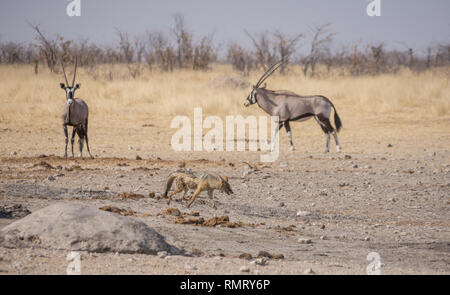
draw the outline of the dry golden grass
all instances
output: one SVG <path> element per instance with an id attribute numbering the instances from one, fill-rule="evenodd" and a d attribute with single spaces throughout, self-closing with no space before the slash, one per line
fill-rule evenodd
<path id="1" fill-rule="evenodd" d="M 144 67 L 142 75 L 136 79 L 128 78 L 126 66 L 102 66 L 96 70 L 96 80 L 82 68 L 78 71 L 78 81 L 83 85 L 76 95 L 86 100 L 90 108 L 91 115 L 96 121 L 108 126 L 121 125 L 131 121 L 139 122 L 157 119 L 167 123 L 176 115 L 192 115 L 193 107 L 202 107 L 204 115 L 214 114 L 219 116 L 242 114 L 263 114 L 257 107 L 244 108 L 243 103 L 250 90 L 228 87 L 212 87 L 210 82 L 219 77 L 239 76 L 229 66 L 217 65 L 210 71 L 204 72 L 200 71 L 178 70 L 172 73 L 150 72 Z M 446 117 L 450 115 L 450 97 L 449 68 L 432 70 L 422 73 L 414 73 L 406 69 L 395 75 L 387 74 L 376 76 L 352 77 L 332 77 L 324 79 L 306 79 L 301 76 L 299 68 L 292 68 L 289 75 L 275 74 L 267 80 L 269 89 L 288 89 L 303 95 L 321 94 L 331 98 L 339 112 L 345 114 L 370 116 L 384 114 L 394 117 L 422 119 L 434 117 Z M 59 88 L 59 82 L 63 81 L 62 75 L 52 73 L 42 68 L 39 75 L 35 75 L 32 66 L 0 66 L 0 104 L 0 123 L 8 126 L 34 122 L 41 127 L 53 124 L 58 120 L 65 100 L 64 92 Z M 248 79 L 248 83 L 255 83 L 261 73 L 254 72 Z M 109 70 L 114 78 L 109 80 Z"/>
<path id="2" fill-rule="evenodd" d="M 77 81 L 83 85 L 76 95 L 87 102 L 90 109 L 89 130 L 90 146 L 95 156 L 116 156 L 135 157 L 137 153 L 147 157 L 179 158 L 184 159 L 187 154 L 174 152 L 170 147 L 171 136 L 177 131 L 170 128 L 170 122 L 177 115 L 188 115 L 192 120 L 194 107 L 202 107 L 204 115 L 218 115 L 224 120 L 226 115 L 266 115 L 257 105 L 245 108 L 243 104 L 250 91 L 250 87 L 212 87 L 216 78 L 240 76 L 227 65 L 215 65 L 210 72 L 179 70 L 172 73 L 150 72 L 143 66 L 142 75 L 137 79 L 130 78 L 126 67 L 119 65 L 105 65 L 97 69 L 79 68 Z M 446 149 L 450 140 L 448 129 L 450 125 L 450 67 L 420 73 L 414 73 L 406 69 L 395 75 L 387 75 L 356 77 L 344 77 L 336 75 L 326 78 L 304 79 L 299 67 L 292 67 L 287 75 L 274 74 L 267 81 L 267 88 L 291 90 L 303 95 L 320 94 L 327 96 L 333 101 L 343 122 L 343 129 L 339 136 L 345 152 L 361 152 L 385 147 L 387 143 L 393 143 L 403 152 L 407 150 L 422 152 L 426 149 Z M 50 73 L 47 69 L 41 68 L 39 74 L 35 76 L 33 66 L 0 66 L 0 156 L 10 155 L 14 150 L 20 155 L 63 154 L 64 139 L 60 115 L 65 102 L 65 95 L 58 85 L 64 80 L 62 74 Z M 313 119 L 303 123 L 292 124 L 294 142 L 300 153 L 322 150 L 325 142 L 324 135 Z M 280 144 L 282 148 L 288 148 L 287 133 L 281 131 Z M 247 80 L 250 85 L 256 82 L 261 72 L 253 72 Z M 198 157 L 218 157 L 217 153 L 203 154 Z"/>

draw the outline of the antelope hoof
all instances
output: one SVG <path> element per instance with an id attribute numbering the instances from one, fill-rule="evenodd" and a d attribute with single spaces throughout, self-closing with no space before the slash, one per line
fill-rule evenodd
<path id="1" fill-rule="evenodd" d="M 329 153 L 329 149 L 327 149 L 323 152 L 325 153 Z"/>
<path id="2" fill-rule="evenodd" d="M 291 151 L 295 151 L 295 146 L 291 146 L 290 149 Z"/>
<path id="3" fill-rule="evenodd" d="M 338 145 L 337 147 L 337 152 L 340 153 L 341 151 L 341 149 Z"/>

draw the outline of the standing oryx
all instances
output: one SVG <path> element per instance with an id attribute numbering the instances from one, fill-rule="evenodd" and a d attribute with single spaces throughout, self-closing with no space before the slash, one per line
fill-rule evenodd
<path id="1" fill-rule="evenodd" d="M 73 126 L 73 130 L 71 140 L 71 147 L 72 157 L 74 157 L 73 148 L 75 133 L 77 133 L 79 138 L 79 143 L 80 155 L 82 158 L 83 142 L 84 138 L 86 139 L 86 143 L 89 156 L 92 158 L 89 148 L 87 130 L 88 132 L 88 106 L 81 98 L 74 98 L 75 91 L 80 88 L 81 85 L 77 83 L 74 87 L 76 77 L 77 65 L 77 60 L 76 58 L 73 77 L 72 86 L 69 86 L 65 71 L 63 62 L 61 61 L 62 68 L 66 84 L 60 82 L 60 87 L 65 90 L 67 102 L 64 106 L 62 114 L 63 127 L 65 136 L 65 151 L 64 155 L 67 159 L 68 133 L 66 125 Z"/>
<path id="2" fill-rule="evenodd" d="M 272 116 L 279 116 L 279 128 L 275 129 L 274 139 L 277 134 L 278 130 L 285 126 L 290 142 L 291 150 L 295 149 L 293 144 L 291 131 L 289 121 L 305 120 L 314 117 L 321 127 L 326 136 L 326 148 L 325 152 L 329 152 L 330 133 L 332 133 L 336 143 L 337 151 L 340 152 L 340 147 L 336 131 L 339 131 L 342 125 L 341 121 L 333 104 L 329 99 L 321 95 L 307 96 L 301 96 L 289 91 L 282 90 L 274 91 L 259 86 L 282 64 L 278 63 L 268 69 L 253 88 L 244 105 L 246 106 L 256 103 L 267 113 Z M 334 109 L 334 117 L 336 128 L 335 130 L 330 122 L 331 107 Z"/>

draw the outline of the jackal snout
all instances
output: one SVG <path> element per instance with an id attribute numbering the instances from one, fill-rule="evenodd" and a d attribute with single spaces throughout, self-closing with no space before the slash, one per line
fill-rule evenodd
<path id="1" fill-rule="evenodd" d="M 222 186 L 221 191 L 224 192 L 229 195 L 234 193 L 231 188 L 230 184 L 228 182 L 228 177 L 224 176 L 223 178 L 222 176 Z"/>

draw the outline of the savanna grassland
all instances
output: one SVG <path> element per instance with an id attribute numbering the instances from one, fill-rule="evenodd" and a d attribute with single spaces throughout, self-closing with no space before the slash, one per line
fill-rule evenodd
<path id="1" fill-rule="evenodd" d="M 242 77 L 228 65 L 215 64 L 210 71 L 175 70 L 171 72 L 148 71 L 145 67 L 136 79 L 129 78 L 125 65 L 104 65 L 93 69 L 80 67 L 76 77 L 82 88 L 75 93 L 89 104 L 89 142 L 94 159 L 63 159 L 64 139 L 60 115 L 66 98 L 59 85 L 64 79 L 61 73 L 51 73 L 43 68 L 36 76 L 31 65 L 0 65 L 0 205 L 20 204 L 33 211 L 58 201 L 81 202 L 97 206 L 112 205 L 150 215 L 138 218 L 159 231 L 168 241 L 192 255 L 163 258 L 143 254 L 85 253 L 82 273 L 153 273 L 234 274 L 247 265 L 250 273 L 298 274 L 310 269 L 319 274 L 365 274 L 368 252 L 379 252 L 382 262 L 381 273 L 400 274 L 450 274 L 450 68 L 446 67 L 420 72 L 403 69 L 395 74 L 356 76 L 331 74 L 312 78 L 304 78 L 299 67 L 291 67 L 286 75 L 276 73 L 267 80 L 267 88 L 290 90 L 303 95 L 320 94 L 332 99 L 344 126 L 339 135 L 343 152 L 336 154 L 333 142 L 329 154 L 324 154 L 325 137 L 314 120 L 291 124 L 296 151 L 290 152 L 285 130 L 280 131 L 280 156 L 275 163 L 260 163 L 259 152 L 174 152 L 170 146 L 171 136 L 177 130 L 170 128 L 171 120 L 177 115 L 193 116 L 194 107 L 202 107 L 204 116 L 216 115 L 225 120 L 226 115 L 265 115 L 257 105 L 245 108 L 244 101 L 261 73 L 252 71 L 249 77 Z M 258 225 L 253 227 L 199 227 L 175 223 L 175 217 L 159 213 L 167 209 L 166 201 L 159 197 L 168 174 L 179 167 L 228 175 L 235 194 L 231 197 L 216 191 L 215 197 L 218 210 L 214 210 L 204 195 L 190 208 L 206 218 L 227 214 L 231 220 Z M 62 250 L 0 248 L 0 270 L 9 273 L 65 273 L 67 252 Z M 285 259 L 270 259 L 265 266 L 238 257 L 247 252 L 255 257 L 261 251 L 283 255 Z M 135 200 L 112 200 L 112 196 L 126 192 L 157 196 Z M 226 81 L 230 76 L 248 85 L 242 87 Z M 174 202 L 172 206 L 186 212 L 185 203 Z M 0 219 L 1 228 L 15 220 Z"/>

